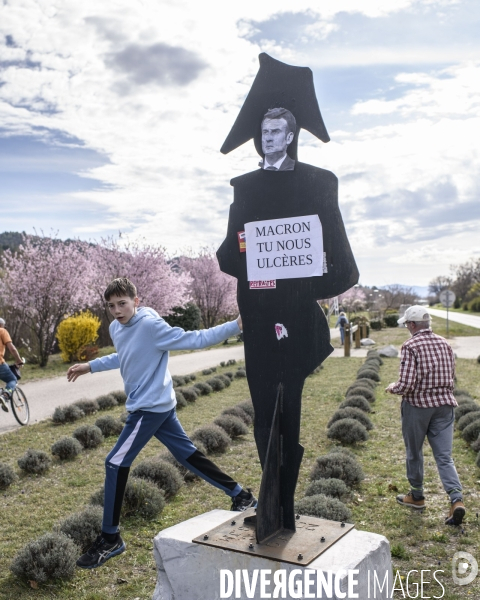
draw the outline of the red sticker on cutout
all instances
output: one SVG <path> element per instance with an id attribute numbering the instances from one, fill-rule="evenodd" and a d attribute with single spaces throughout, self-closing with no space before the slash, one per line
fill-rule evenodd
<path id="1" fill-rule="evenodd" d="M 276 289 L 276 280 L 263 280 L 259 281 L 250 281 L 249 284 L 249 289 Z"/>
<path id="2" fill-rule="evenodd" d="M 245 231 L 239 231 L 241 232 L 237 232 L 239 247 L 239 249 L 241 253 L 245 253 L 246 251 L 246 236 Z"/>

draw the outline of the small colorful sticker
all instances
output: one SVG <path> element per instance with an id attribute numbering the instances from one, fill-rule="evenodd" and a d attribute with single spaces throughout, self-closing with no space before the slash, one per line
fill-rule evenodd
<path id="1" fill-rule="evenodd" d="M 239 249 L 241 253 L 245 253 L 246 251 L 246 236 L 245 231 L 239 231 L 241 232 L 237 232 L 239 247 Z"/>
<path id="2" fill-rule="evenodd" d="M 288 337 L 288 333 L 284 325 L 278 323 L 276 324 L 275 325 L 275 330 L 278 341 L 284 337 Z"/>
<path id="3" fill-rule="evenodd" d="M 250 281 L 249 284 L 249 289 L 276 289 L 276 280 L 263 280 L 259 281 Z"/>

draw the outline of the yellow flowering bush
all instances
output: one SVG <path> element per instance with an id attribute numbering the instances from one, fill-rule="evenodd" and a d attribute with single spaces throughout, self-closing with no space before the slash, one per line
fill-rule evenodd
<path id="1" fill-rule="evenodd" d="M 76 359 L 81 360 L 85 360 L 86 347 L 93 344 L 98 338 L 98 332 L 100 325 L 100 319 L 87 310 L 78 314 L 68 317 L 61 322 L 57 330 L 56 336 L 58 340 L 63 361 L 69 363 Z"/>

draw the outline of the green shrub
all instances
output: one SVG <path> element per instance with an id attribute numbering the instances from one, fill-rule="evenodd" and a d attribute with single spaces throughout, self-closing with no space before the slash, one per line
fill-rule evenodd
<path id="1" fill-rule="evenodd" d="M 354 383 L 354 384 L 351 385 L 357 385 L 365 387 L 367 387 L 373 391 L 374 391 L 378 384 L 374 381 L 370 379 L 364 378 L 357 378 Z"/>
<path id="2" fill-rule="evenodd" d="M 384 322 L 387 327 L 398 327 L 398 323 L 397 322 L 400 317 L 398 313 L 394 314 L 389 314 L 384 316 Z"/>
<path id="3" fill-rule="evenodd" d="M 339 500 L 338 499 L 329 497 L 323 494 L 317 494 L 319 495 L 308 496 L 295 503 L 295 511 L 300 514 L 313 516 L 334 521 L 349 521 L 351 518 L 351 512 L 346 505 Z"/>
<path id="4" fill-rule="evenodd" d="M 225 361 L 221 361 L 220 363 L 220 367 L 224 367 L 226 366 L 226 362 Z"/>
<path id="5" fill-rule="evenodd" d="M 347 389 L 346 397 L 353 396 L 360 396 L 364 397 L 367 401 L 371 403 L 375 402 L 375 395 L 373 391 L 369 388 L 368 388 L 363 385 L 359 385 L 353 384 Z"/>
<path id="6" fill-rule="evenodd" d="M 220 374 L 216 376 L 219 379 L 224 383 L 225 387 L 229 387 L 231 384 L 231 379 L 227 376 L 223 374 Z"/>
<path id="7" fill-rule="evenodd" d="M 90 415 L 96 413 L 99 409 L 98 403 L 93 399 L 81 399 L 73 403 L 73 405 L 78 407 L 79 409 L 83 411 L 84 415 Z"/>
<path id="8" fill-rule="evenodd" d="M 134 477 L 149 480 L 158 486 L 164 493 L 166 499 L 176 495 L 183 483 L 183 479 L 177 468 L 172 464 L 159 458 L 153 457 L 142 461 L 135 467 L 132 473 Z"/>
<path id="9" fill-rule="evenodd" d="M 57 424 L 62 424 L 76 421 L 84 417 L 85 415 L 84 411 L 74 404 L 69 405 L 56 407 L 52 417 L 52 421 Z"/>
<path id="10" fill-rule="evenodd" d="M 134 477 L 130 477 L 127 482 L 122 510 L 122 516 L 126 517 L 131 516 L 138 516 L 147 519 L 155 519 L 163 509 L 165 505 L 165 500 L 163 494 L 155 484 L 145 479 Z M 90 504 L 104 506 L 104 487 L 96 492 L 91 496 Z"/>
<path id="11" fill-rule="evenodd" d="M 461 431 L 462 431 L 470 424 L 478 420 L 480 420 L 480 412 L 478 411 L 474 411 L 468 413 L 464 415 L 460 418 L 459 419 L 457 423 L 457 429 Z"/>
<path id="12" fill-rule="evenodd" d="M 254 420 L 255 414 L 253 403 L 250 398 L 237 404 L 236 407 L 237 407 L 244 411 L 251 417 L 253 423 Z"/>
<path id="13" fill-rule="evenodd" d="M 479 419 L 471 423 L 464 428 L 462 432 L 462 437 L 467 443 L 471 443 L 475 441 L 479 437 L 480 433 L 480 417 Z"/>
<path id="14" fill-rule="evenodd" d="M 195 388 L 191 387 L 183 387 L 178 390 L 184 397 L 186 401 L 191 403 L 196 401 L 198 397 L 198 392 Z"/>
<path id="15" fill-rule="evenodd" d="M 183 393 L 178 390 L 175 390 L 175 395 L 177 403 L 177 408 L 184 408 L 188 404 Z"/>
<path id="16" fill-rule="evenodd" d="M 172 379 L 173 387 L 177 387 L 184 386 L 186 385 L 187 381 L 185 377 L 177 376 L 172 376 Z"/>
<path id="17" fill-rule="evenodd" d="M 102 395 L 96 398 L 100 410 L 107 410 L 113 408 L 118 405 L 118 403 L 116 399 L 110 394 L 105 394 L 107 395 Z"/>
<path id="18" fill-rule="evenodd" d="M 305 494 L 307 496 L 312 496 L 321 494 L 341 500 L 349 495 L 349 490 L 344 481 L 338 479 L 330 478 L 328 479 L 319 479 L 311 482 L 307 488 Z"/>
<path id="19" fill-rule="evenodd" d="M 370 326 L 372 330 L 378 330 L 378 331 L 382 329 L 382 321 L 379 319 L 372 319 L 370 322 Z"/>
<path id="20" fill-rule="evenodd" d="M 373 371 L 378 374 L 380 370 L 380 365 L 376 362 L 372 360 L 373 361 L 367 361 L 361 365 L 357 372 L 357 378 L 360 376 L 363 371 Z"/>
<path id="21" fill-rule="evenodd" d="M 192 442 L 195 444 L 198 439 L 205 447 L 208 453 L 224 453 L 230 444 L 230 439 L 223 429 L 216 425 L 211 424 L 203 426 L 194 431 L 191 437 Z"/>
<path id="22" fill-rule="evenodd" d="M 462 417 L 468 413 L 471 412 L 480 411 L 480 405 L 477 405 L 474 401 L 466 403 L 463 403 L 455 408 L 455 420 L 457 421 Z"/>
<path id="23" fill-rule="evenodd" d="M 339 453 L 337 454 L 345 455 L 351 458 L 356 461 L 357 460 L 356 455 L 352 450 L 343 446 L 334 446 L 329 450 L 328 454 L 334 454 Z"/>
<path id="24" fill-rule="evenodd" d="M 360 422 L 352 418 L 346 418 L 337 421 L 331 425 L 327 432 L 327 438 L 339 441 L 343 444 L 350 445 L 365 441 L 369 438 L 367 430 Z"/>
<path id="25" fill-rule="evenodd" d="M 127 395 L 124 390 L 116 390 L 118 391 L 114 391 L 109 395 L 113 396 L 119 405 L 125 404 L 127 400 Z"/>
<path id="26" fill-rule="evenodd" d="M 364 475 L 360 465 L 354 458 L 344 453 L 339 452 L 335 452 L 324 456 L 318 457 L 310 475 L 311 480 L 326 479 L 330 478 L 341 479 L 347 486 L 351 487 L 357 484 L 364 479 Z"/>
<path id="27" fill-rule="evenodd" d="M 471 445 L 472 450 L 475 452 L 480 452 L 480 434 L 479 436 Z"/>
<path id="28" fill-rule="evenodd" d="M 479 452 L 476 459 L 476 466 L 480 468 L 480 452 Z"/>
<path id="29" fill-rule="evenodd" d="M 189 381 L 195 381 L 197 377 L 195 373 L 192 373 L 185 377 L 188 377 Z"/>
<path id="30" fill-rule="evenodd" d="M 212 374 L 214 372 L 213 369 L 207 368 L 208 369 L 203 369 L 202 371 L 202 375 L 206 376 Z"/>
<path id="31" fill-rule="evenodd" d="M 72 437 L 63 437 L 53 444 L 51 448 L 51 451 L 53 455 L 58 457 L 61 460 L 67 460 L 72 459 L 78 455 L 82 452 L 83 448 L 79 441 Z"/>
<path id="32" fill-rule="evenodd" d="M 231 407 L 227 408 L 222 411 L 222 415 L 231 415 L 236 417 L 243 421 L 247 426 L 252 425 L 253 421 L 249 413 L 247 412 L 238 405 Z"/>
<path id="33" fill-rule="evenodd" d="M 120 415 L 119 419 L 122 423 L 126 423 L 127 419 L 128 419 L 129 413 L 126 411 Z"/>
<path id="34" fill-rule="evenodd" d="M 473 403 L 475 403 L 475 402 L 472 397 L 460 395 L 461 396 L 456 396 L 455 399 L 458 405 Z"/>
<path id="35" fill-rule="evenodd" d="M 466 390 L 455 388 L 453 393 L 454 393 L 455 398 L 457 396 L 466 396 L 472 398 L 470 393 Z"/>
<path id="36" fill-rule="evenodd" d="M 165 507 L 165 500 L 162 493 L 155 484 L 144 479 L 134 477 L 130 477 L 127 483 L 124 500 L 123 510 L 124 516 L 140 516 L 146 519 L 155 519 Z"/>
<path id="37" fill-rule="evenodd" d="M 239 368 L 235 373 L 235 377 L 240 378 L 246 377 L 246 373 L 245 369 Z"/>
<path id="38" fill-rule="evenodd" d="M 231 380 L 231 381 L 233 380 L 235 376 L 233 372 L 229 371 L 228 371 L 223 374 Z"/>
<path id="39" fill-rule="evenodd" d="M 247 434 L 249 430 L 243 421 L 237 417 L 232 415 L 221 415 L 214 420 L 214 424 L 215 424 L 222 428 L 232 439 Z"/>
<path id="40" fill-rule="evenodd" d="M 83 425 L 74 430 L 72 436 L 78 440 L 83 447 L 83 448 L 88 449 L 96 448 L 102 444 L 104 440 L 104 437 L 101 431 L 97 426 L 87 425 Z"/>
<path id="41" fill-rule="evenodd" d="M 375 370 L 371 369 L 361 369 L 357 374 L 357 379 L 364 378 L 372 379 L 374 381 L 379 382 L 380 378 L 378 374 Z"/>
<path id="42" fill-rule="evenodd" d="M 193 386 L 196 390 L 197 389 L 200 395 L 208 395 L 212 393 L 213 389 L 208 383 L 204 382 L 198 382 L 193 385 Z"/>
<path id="43" fill-rule="evenodd" d="M 227 366 L 231 366 L 236 364 L 236 360 L 234 359 L 229 359 L 226 364 Z"/>
<path id="44" fill-rule="evenodd" d="M 87 310 L 78 314 L 68 317 L 59 323 L 56 334 L 63 362 L 69 363 L 76 359 L 83 360 L 82 351 L 85 347 L 93 344 L 98 339 L 98 330 L 101 323 L 99 318 Z"/>
<path id="45" fill-rule="evenodd" d="M 365 412 L 358 408 L 352 407 L 348 407 L 346 408 L 337 410 L 332 417 L 328 423 L 327 428 L 329 428 L 336 422 L 340 420 L 348 418 L 357 420 L 359 422 L 369 431 L 373 429 L 373 424 L 372 422 Z"/>
<path id="46" fill-rule="evenodd" d="M 89 506 L 81 512 L 73 514 L 67 517 L 55 526 L 54 530 L 64 534 L 70 538 L 80 549 L 82 553 L 86 552 L 101 532 L 102 528 L 103 510 L 97 506 Z"/>
<path id="47" fill-rule="evenodd" d="M 118 419 L 116 419 L 110 415 L 106 415 L 101 417 L 95 421 L 95 426 L 99 428 L 105 438 L 112 436 L 118 436 L 122 432 L 123 428 L 123 423 Z"/>
<path id="48" fill-rule="evenodd" d="M 480 312 L 480 297 L 477 297 L 473 299 L 468 303 L 468 310 L 474 312 Z"/>
<path id="49" fill-rule="evenodd" d="M 18 478 L 13 468 L 9 465 L 5 463 L 0 463 L 0 490 L 6 489 Z"/>
<path id="50" fill-rule="evenodd" d="M 371 412 L 371 408 L 369 402 L 362 396 L 357 395 L 353 395 L 347 397 L 339 406 L 340 410 L 349 407 L 355 407 L 367 413 Z"/>
<path id="51" fill-rule="evenodd" d="M 69 537 L 62 533 L 53 532 L 45 534 L 37 540 L 29 542 L 16 556 L 11 564 L 10 569 L 16 577 L 28 581 L 33 581 L 39 583 L 45 583 L 51 580 L 70 579 L 74 576 L 76 561 L 79 549 Z"/>
<path id="52" fill-rule="evenodd" d="M 208 379 L 206 383 L 215 391 L 220 391 L 224 389 L 225 385 L 223 381 L 219 378 L 215 377 L 213 378 Z"/>
<path id="53" fill-rule="evenodd" d="M 31 449 L 28 449 L 24 455 L 17 461 L 19 468 L 26 472 L 33 474 L 43 474 L 51 467 L 51 460 L 45 452 Z"/>

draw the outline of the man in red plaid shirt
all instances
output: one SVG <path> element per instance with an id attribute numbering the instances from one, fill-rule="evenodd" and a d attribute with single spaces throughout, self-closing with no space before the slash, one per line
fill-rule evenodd
<path id="1" fill-rule="evenodd" d="M 406 325 L 412 337 L 402 345 L 400 371 L 398 381 L 389 385 L 385 390 L 390 393 L 401 395 L 402 432 L 406 449 L 406 469 L 411 491 L 405 495 L 396 496 L 400 504 L 422 511 L 425 507 L 423 492 L 423 444 L 426 436 L 432 449 L 441 481 L 450 499 L 450 511 L 444 522 L 449 525 L 461 525 L 465 512 L 461 486 L 451 454 L 452 450 L 454 417 L 454 409 L 457 405 L 453 392 L 454 386 L 455 364 L 453 352 L 450 346 L 444 338 L 433 333 L 430 327 L 430 316 L 424 307 L 416 305 L 408 308 L 398 323 Z"/>

